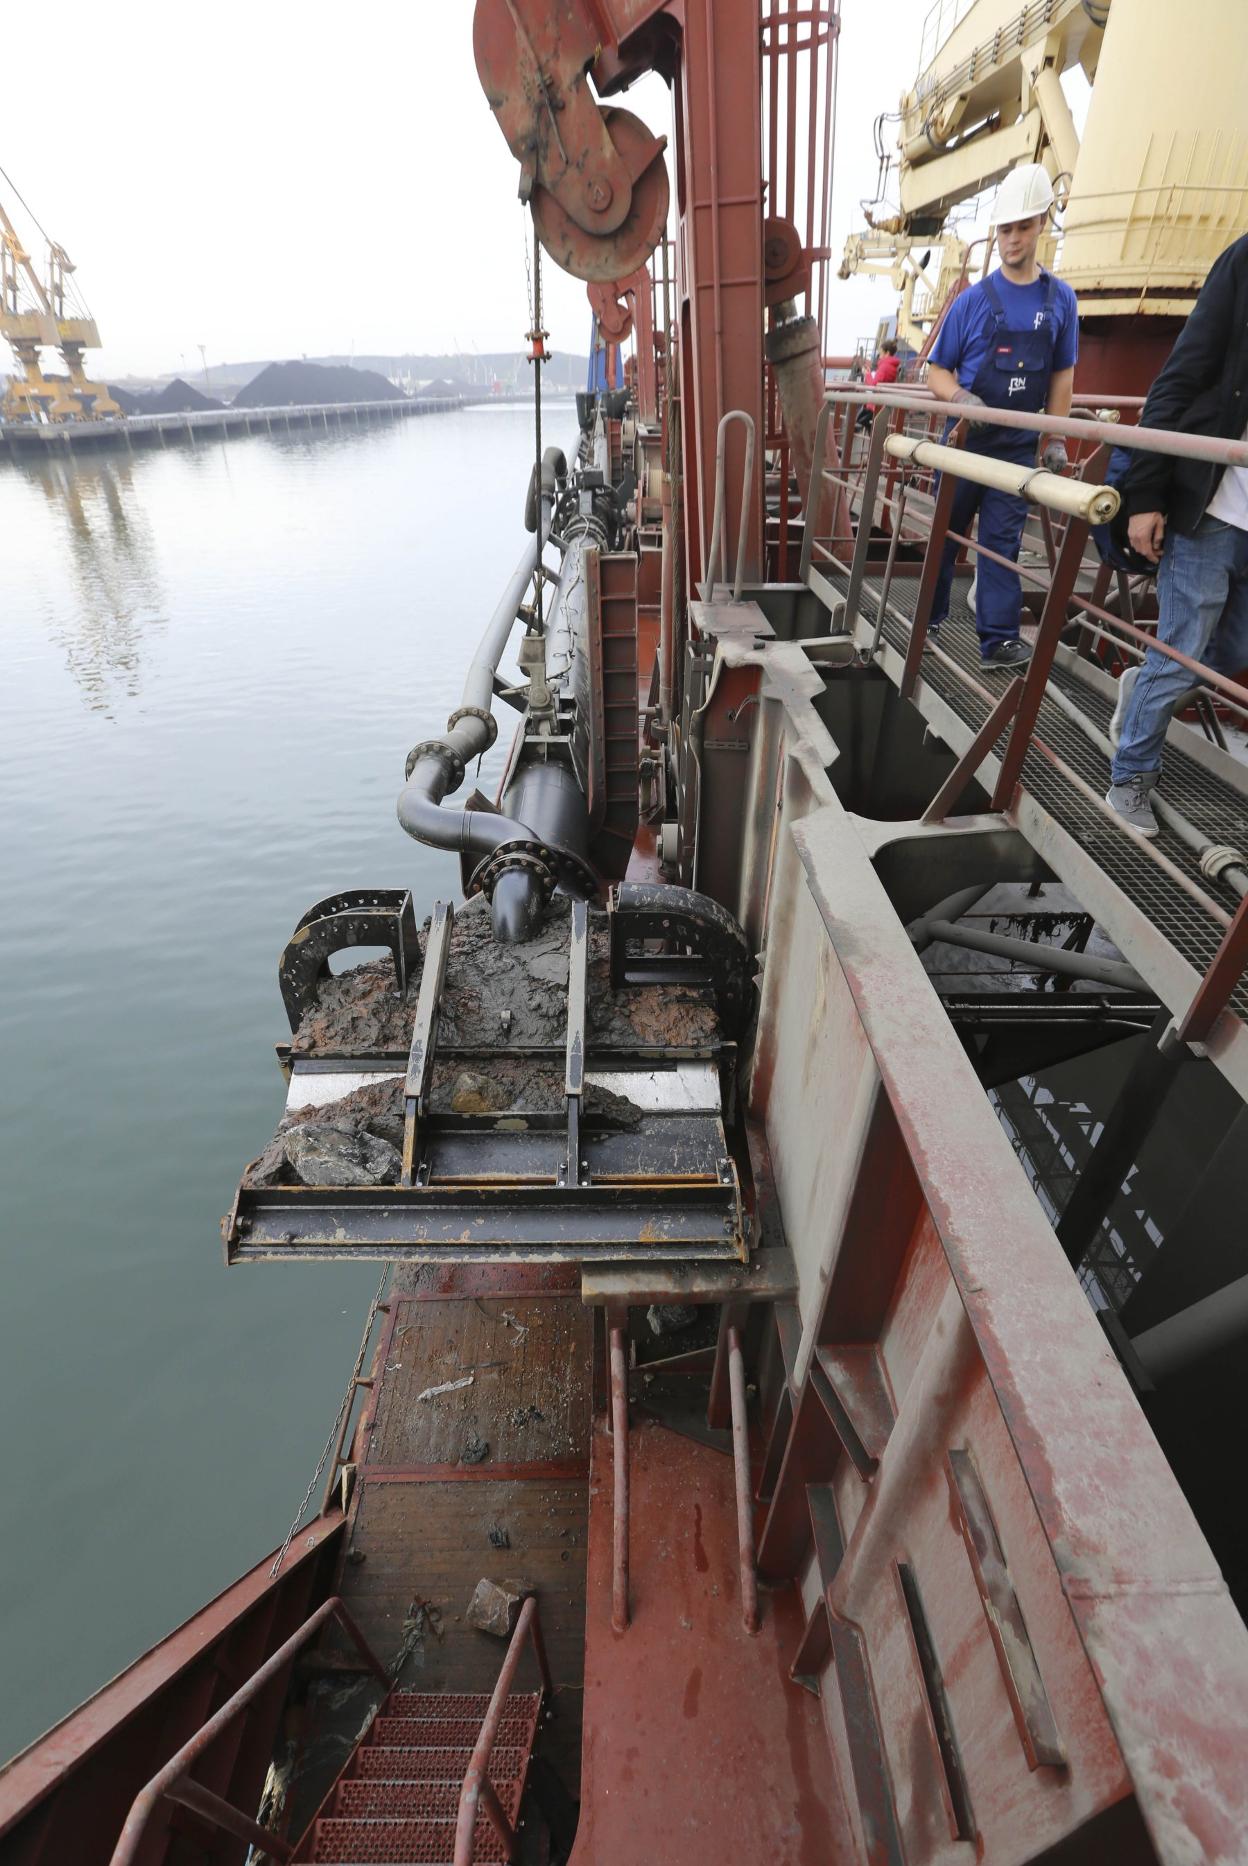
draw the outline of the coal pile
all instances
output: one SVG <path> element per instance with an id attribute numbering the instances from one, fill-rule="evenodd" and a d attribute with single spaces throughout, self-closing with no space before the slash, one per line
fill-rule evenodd
<path id="1" fill-rule="evenodd" d="M 270 364 L 236 394 L 233 406 L 248 408 L 404 400 L 403 392 L 383 376 L 370 370 L 290 361 Z"/>
<path id="2" fill-rule="evenodd" d="M 144 398 L 147 413 L 180 413 L 218 410 L 224 407 L 224 403 L 204 393 L 180 378 L 175 378 L 158 392 Z"/>
<path id="3" fill-rule="evenodd" d="M 469 397 L 479 393 L 461 379 L 453 377 L 440 377 L 425 383 L 415 392 L 414 399 L 419 400 L 438 398 Z"/>

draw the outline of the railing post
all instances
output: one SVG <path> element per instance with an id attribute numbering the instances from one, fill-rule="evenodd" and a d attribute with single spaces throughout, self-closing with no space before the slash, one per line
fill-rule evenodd
<path id="1" fill-rule="evenodd" d="M 746 1389 L 743 1356 L 739 1331 L 734 1325 L 728 1330 L 729 1368 L 735 1485 L 739 1551 L 742 1618 L 746 1631 L 752 1634 L 758 1632 L 759 1624 L 752 1493 L 748 1440 Z"/>
<path id="2" fill-rule="evenodd" d="M 614 1478 L 613 1535 L 612 1624 L 616 1632 L 624 1632 L 629 1624 L 629 1523 L 628 1412 L 627 1377 L 624 1328 L 613 1325 L 610 1331 L 610 1377 Z"/>
<path id="3" fill-rule="evenodd" d="M 912 696 L 927 635 L 936 586 L 950 522 L 952 505 L 958 482 L 952 474 L 944 473 L 941 478 L 931 522 L 931 530 L 921 572 L 917 599 L 899 692 L 903 700 Z M 949 438 L 948 445 L 962 446 L 965 429 L 960 422 Z"/>
<path id="4" fill-rule="evenodd" d="M 874 417 L 860 498 L 858 526 L 851 563 L 844 613 L 844 632 L 851 635 L 857 619 L 874 521 L 875 505 L 880 473 L 891 416 L 888 410 L 880 409 Z"/>
<path id="5" fill-rule="evenodd" d="M 810 481 L 811 492 L 807 496 L 802 546 L 799 564 L 799 581 L 805 583 L 808 579 L 813 551 L 814 535 L 821 499 L 813 496 L 814 488 L 822 489 L 826 449 L 826 434 L 833 404 L 825 400 L 821 407 L 817 418 L 812 457 Z"/>
<path id="6" fill-rule="evenodd" d="M 1089 529 L 1085 522 L 1072 516 L 1069 520 L 1042 613 L 1038 636 L 1023 679 L 1018 708 L 1003 756 L 992 800 L 993 810 L 1005 810 L 1016 785 L 1039 712 L 1067 612 L 1081 568 Z"/>
<path id="7" fill-rule="evenodd" d="M 1178 1025 L 1178 1040 L 1185 1044 L 1204 1040 L 1228 1002 L 1248 962 L 1248 896 L 1244 896 L 1205 975 Z"/>

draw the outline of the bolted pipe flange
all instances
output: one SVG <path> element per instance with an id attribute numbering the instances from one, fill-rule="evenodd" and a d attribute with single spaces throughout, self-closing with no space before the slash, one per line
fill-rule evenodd
<path id="1" fill-rule="evenodd" d="M 1217 881 L 1227 869 L 1236 867 L 1248 870 L 1248 857 L 1231 845 L 1210 845 L 1200 854 L 1199 863 L 1202 873 L 1209 879 Z"/>
<path id="2" fill-rule="evenodd" d="M 453 781 L 447 788 L 453 791 L 463 782 L 466 769 L 464 760 L 454 747 L 442 739 L 433 739 L 420 742 L 409 751 L 405 765 L 405 779 L 410 780 L 416 764 L 424 757 L 437 757 L 451 764 L 453 772 Z"/>
<path id="3" fill-rule="evenodd" d="M 552 853 L 545 845 L 534 842 L 513 841 L 495 850 L 478 865 L 465 890 L 466 899 L 482 893 L 491 901 L 497 881 L 505 872 L 525 868 L 535 874 L 540 881 L 545 899 L 550 900 L 558 880 Z"/>
<path id="4" fill-rule="evenodd" d="M 459 722 L 466 718 L 476 718 L 485 725 L 487 733 L 487 749 L 493 745 L 497 737 L 498 729 L 497 722 L 489 709 L 466 705 L 460 707 L 450 715 L 447 724 L 447 732 L 453 731 Z"/>

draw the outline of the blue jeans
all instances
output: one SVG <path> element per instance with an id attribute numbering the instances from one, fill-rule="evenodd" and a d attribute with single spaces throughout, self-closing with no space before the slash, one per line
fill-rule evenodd
<path id="1" fill-rule="evenodd" d="M 960 479 L 953 495 L 949 528 L 965 536 L 978 510 L 978 543 L 1004 556 L 1016 560 L 1028 512 L 1025 500 Z M 1022 601 L 1019 577 L 991 560 L 973 555 L 976 574 L 975 622 L 983 654 L 1019 635 Z M 956 557 L 962 547 L 950 540 L 945 547 L 933 597 L 932 622 L 937 623 L 947 618 Z M 1030 445 L 1029 460 L 1034 458 L 1034 438 L 1027 436 Z M 994 457 L 1010 458 L 1004 453 Z"/>
<path id="2" fill-rule="evenodd" d="M 1222 674 L 1234 675 L 1248 665 L 1248 532 L 1206 515 L 1192 534 L 1168 533 L 1158 575 L 1158 639 Z M 1167 727 L 1178 700 L 1196 684 L 1196 677 L 1180 664 L 1150 648 L 1137 678 L 1123 719 L 1120 743 L 1110 770 L 1114 784 L 1159 772 Z"/>

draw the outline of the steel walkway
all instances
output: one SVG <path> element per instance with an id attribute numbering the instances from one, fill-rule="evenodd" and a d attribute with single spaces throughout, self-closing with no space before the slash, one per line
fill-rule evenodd
<path id="1" fill-rule="evenodd" d="M 1165 826 L 1154 844 L 1160 863 L 1099 804 L 1109 785 L 1107 733 L 1114 698 L 1096 685 L 1096 675 L 1069 650 L 1060 650 L 1022 768 L 1020 808 L 1009 814 L 1067 885 L 1075 891 L 1172 1010 L 1183 1011 L 1218 950 L 1227 926 L 1198 896 L 1233 916 L 1239 899 L 1231 889 L 1203 875 L 1199 855 Z M 970 743 L 1013 674 L 981 669 L 974 621 L 966 602 L 969 572 L 957 576 L 949 620 L 924 654 L 912 701 L 941 737 L 960 755 Z M 1194 732 L 1172 726 L 1161 791 L 1214 844 L 1248 847 L 1248 767 L 1240 784 L 1234 759 L 1206 751 Z M 899 688 L 919 586 L 918 576 L 896 574 L 889 589 L 876 663 Z M 1241 1089 L 1248 1080 L 1248 980 L 1240 979 L 1228 1003 L 1240 1026 L 1216 1059 Z M 870 654 L 877 634 L 882 576 L 868 572 L 852 632 L 864 657 Z M 849 568 L 826 560 L 809 580 L 823 597 L 848 590 Z M 1027 798 L 1057 827 L 1058 835 L 1037 835 L 1037 812 L 1024 807 Z M 980 781 L 990 785 L 999 761 L 990 754 L 979 766 Z M 1166 963 L 1166 947 L 1186 964 L 1180 969 Z M 1071 717 L 1072 706 L 1087 724 Z"/>

